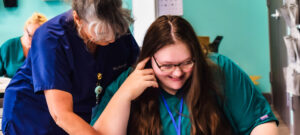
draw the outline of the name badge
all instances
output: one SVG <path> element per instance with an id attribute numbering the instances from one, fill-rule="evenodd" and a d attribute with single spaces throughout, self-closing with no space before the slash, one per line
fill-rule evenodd
<path id="1" fill-rule="evenodd" d="M 114 72 L 116 70 L 118 70 L 127 66 L 126 62 L 125 64 L 124 64 L 114 67 L 113 68 Z"/>

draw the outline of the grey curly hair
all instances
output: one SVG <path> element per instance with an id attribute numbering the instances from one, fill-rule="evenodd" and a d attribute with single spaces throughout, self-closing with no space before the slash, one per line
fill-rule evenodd
<path id="1" fill-rule="evenodd" d="M 130 11 L 126 9 L 122 8 L 122 0 L 72 0 L 72 9 L 77 12 L 79 18 L 84 20 L 88 25 L 88 32 L 90 33 L 94 33 L 96 36 L 97 40 L 109 39 L 113 38 L 117 38 L 122 35 L 128 32 L 129 26 L 133 21 L 133 20 L 130 15 Z M 78 31 L 82 30 L 80 29 L 80 27 Z"/>

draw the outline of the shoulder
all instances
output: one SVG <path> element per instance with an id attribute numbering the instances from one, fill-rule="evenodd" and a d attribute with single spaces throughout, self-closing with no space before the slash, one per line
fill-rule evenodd
<path id="1" fill-rule="evenodd" d="M 225 56 L 221 54 L 217 53 L 209 53 L 208 56 L 208 58 L 216 64 L 218 65 L 222 68 L 225 66 L 232 65 L 237 66 L 232 60 Z"/>
<path id="2" fill-rule="evenodd" d="M 18 37 L 12 38 L 4 42 L 1 46 L 1 48 L 4 47 L 8 47 L 21 41 L 20 40 L 21 37 L 20 36 Z"/>
<path id="3" fill-rule="evenodd" d="M 19 39 L 22 37 L 16 37 L 11 39 L 10 39 L 3 43 L 0 48 L 1 49 L 1 53 L 6 53 L 9 51 L 6 51 L 16 47 L 19 43 L 20 45 L 21 40 Z"/>
<path id="4" fill-rule="evenodd" d="M 241 75 L 243 76 L 247 76 L 247 74 L 233 61 L 227 57 L 221 54 L 215 53 L 210 53 L 209 55 L 208 53 L 208 58 L 213 62 L 219 66 L 224 74 L 226 75 L 227 73 L 227 77 L 229 77 L 233 75 L 237 76 Z"/>
<path id="5" fill-rule="evenodd" d="M 46 22 L 41 26 L 37 29 L 33 37 L 32 44 L 33 49 L 36 46 L 50 47 L 52 48 L 66 41 L 68 41 L 68 38 L 71 34 L 71 37 L 74 33 L 76 36 L 76 28 L 74 25 L 73 18 L 70 13 L 70 11 L 64 12 L 66 13 L 61 14 Z"/>
<path id="6" fill-rule="evenodd" d="M 106 49 L 114 52 L 113 54 L 111 53 L 112 56 L 111 57 L 117 58 L 115 62 L 120 61 L 126 60 L 127 64 L 131 65 L 135 63 L 140 51 L 140 49 L 131 33 L 127 33 L 119 38 L 113 43 L 112 43 L 109 45 L 101 48 L 105 48 Z"/>
<path id="7" fill-rule="evenodd" d="M 138 48 L 138 46 L 135 39 L 134 39 L 133 35 L 129 32 L 128 33 L 122 36 L 118 39 L 116 40 L 115 44 L 125 44 L 121 46 L 125 46 L 124 45 L 131 48 Z"/>
<path id="8" fill-rule="evenodd" d="M 133 69 L 134 68 L 130 67 L 129 68 L 120 74 L 117 78 L 118 79 L 116 79 L 109 85 L 108 86 L 106 89 L 107 92 L 113 95 L 123 83 L 132 71 Z"/>
<path id="9" fill-rule="evenodd" d="M 129 31 L 128 33 L 120 37 L 120 40 L 126 40 L 126 41 L 130 40 L 134 40 L 133 36 Z"/>
<path id="10" fill-rule="evenodd" d="M 218 65 L 222 72 L 224 78 L 225 84 L 234 87 L 232 88 L 236 88 L 241 85 L 248 85 L 252 87 L 254 87 L 252 82 L 245 71 L 238 66 L 237 64 L 227 57 L 223 55 L 216 53 L 210 53 L 208 56 L 208 58 L 216 64 Z M 245 90 L 247 90 L 246 88 Z"/>
<path id="11" fill-rule="evenodd" d="M 72 14 L 72 12 L 73 11 L 69 10 L 65 12 L 56 16 L 44 23 L 41 27 L 55 28 L 64 27 L 68 26 L 69 24 L 74 22 Z"/>
<path id="12" fill-rule="evenodd" d="M 76 30 L 76 29 L 74 25 L 73 18 L 70 10 L 68 11 L 63 13 L 53 18 L 46 22 L 36 30 L 35 35 L 40 36 L 46 36 L 59 37 L 64 36 L 66 31 L 72 31 Z"/>

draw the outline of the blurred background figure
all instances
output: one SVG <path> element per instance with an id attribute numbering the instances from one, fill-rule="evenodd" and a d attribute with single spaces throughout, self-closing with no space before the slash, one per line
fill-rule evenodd
<path id="1" fill-rule="evenodd" d="M 38 27 L 40 27 L 43 23 L 47 21 L 47 19 L 43 14 L 37 13 L 32 13 L 34 14 L 30 17 L 28 19 L 25 23 L 24 28 L 24 32 L 23 36 L 10 39 L 3 43 L 0 48 L 0 76 L 5 76 L 10 78 L 13 77 L 17 70 L 23 63 L 26 57 L 31 46 L 32 37 Z"/>

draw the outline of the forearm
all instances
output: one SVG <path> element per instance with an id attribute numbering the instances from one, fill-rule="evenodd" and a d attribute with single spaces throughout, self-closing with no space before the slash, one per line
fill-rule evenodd
<path id="1" fill-rule="evenodd" d="M 92 135 L 97 134 L 96 130 L 93 129 L 89 124 L 76 114 L 73 111 L 73 104 L 72 95 L 69 93 L 61 90 L 53 89 L 51 90 L 45 90 L 44 92 L 49 110 L 50 113 L 56 124 L 69 134 L 75 135 L 77 134 L 81 134 Z"/>
<path id="2" fill-rule="evenodd" d="M 83 134 L 88 135 L 96 135 L 98 134 L 95 129 L 91 126 L 85 121 L 83 119 L 73 112 L 63 112 L 55 116 L 55 121 L 58 126 L 65 130 L 68 134 L 73 135 L 79 135 Z"/>
<path id="3" fill-rule="evenodd" d="M 251 135 L 278 135 L 278 129 L 275 122 L 268 122 L 257 126 L 252 130 Z"/>
<path id="4" fill-rule="evenodd" d="M 152 69 L 144 69 L 144 67 L 150 58 L 146 58 L 139 63 L 137 64 L 136 68 L 125 81 L 118 90 L 112 98 L 94 125 L 94 128 L 98 131 L 103 134 L 116 135 L 126 135 L 127 131 L 128 122 L 130 114 L 131 105 L 131 101 L 135 99 L 141 95 L 147 87 L 154 87 L 158 88 L 158 84 L 154 75 L 154 73 Z"/>
<path id="5" fill-rule="evenodd" d="M 123 93 L 123 91 L 119 89 L 116 93 L 112 98 L 99 118 L 94 125 L 94 127 L 98 132 L 102 134 L 119 135 L 125 135 L 127 131 L 127 127 L 130 113 L 131 101 L 131 99 L 126 96 L 126 89 Z"/>

